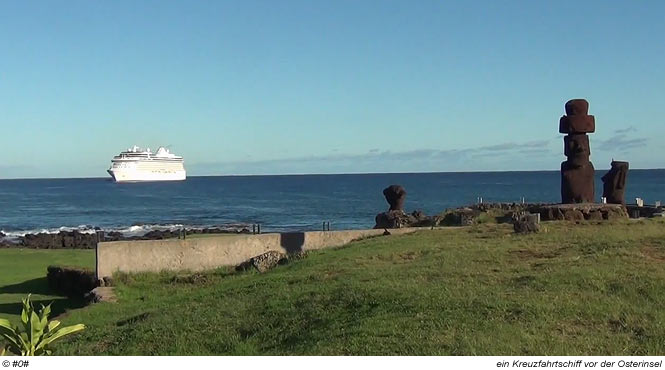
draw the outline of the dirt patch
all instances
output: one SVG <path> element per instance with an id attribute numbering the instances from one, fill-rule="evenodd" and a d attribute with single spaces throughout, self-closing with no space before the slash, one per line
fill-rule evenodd
<path id="1" fill-rule="evenodd" d="M 512 279 L 511 280 L 515 286 L 524 286 L 531 285 L 536 281 L 536 277 L 531 275 L 525 275 L 523 276 L 516 277 Z"/>
<path id="2" fill-rule="evenodd" d="M 652 245 L 644 245 L 640 250 L 644 256 L 652 260 L 654 260 L 660 262 L 665 262 L 665 248 L 660 247 L 656 247 Z"/>
<path id="3" fill-rule="evenodd" d="M 116 326 L 123 326 L 137 323 L 145 320 L 152 315 L 148 312 L 145 312 L 127 319 L 116 322 Z"/>
<path id="4" fill-rule="evenodd" d="M 171 281 L 172 284 L 206 284 L 208 281 L 208 276 L 198 273 L 188 275 L 177 275 L 172 278 Z"/>
<path id="5" fill-rule="evenodd" d="M 510 254 L 518 257 L 521 259 L 549 259 L 561 256 L 561 249 L 554 250 L 550 251 L 542 251 L 531 249 L 521 249 L 519 250 L 515 250 L 509 251 Z"/>
<path id="6" fill-rule="evenodd" d="M 419 254 L 414 252 L 406 252 L 408 253 L 403 253 L 398 255 L 399 258 L 403 260 L 411 261 L 417 259 L 419 256 Z"/>

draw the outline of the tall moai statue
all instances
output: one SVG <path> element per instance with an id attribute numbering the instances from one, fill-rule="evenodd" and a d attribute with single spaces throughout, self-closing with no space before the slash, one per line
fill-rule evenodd
<path id="1" fill-rule="evenodd" d="M 602 177 L 603 185 L 603 197 L 607 198 L 607 203 L 617 204 L 621 204 L 625 205 L 625 191 L 626 179 L 629 167 L 629 162 L 615 161 L 611 161 L 611 169 Z"/>
<path id="2" fill-rule="evenodd" d="M 561 189 L 562 203 L 589 203 L 594 202 L 594 168 L 589 159 L 591 153 L 587 133 L 595 132 L 595 117 L 588 114 L 589 103 L 583 99 L 572 99 L 565 104 L 566 115 L 560 118 L 559 133 L 567 134 L 564 138 L 564 153 L 567 158 L 561 165 Z"/>

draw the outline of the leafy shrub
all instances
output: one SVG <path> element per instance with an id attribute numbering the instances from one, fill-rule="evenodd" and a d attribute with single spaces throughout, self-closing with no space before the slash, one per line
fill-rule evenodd
<path id="1" fill-rule="evenodd" d="M 58 328 L 61 323 L 57 320 L 48 321 L 48 316 L 51 311 L 50 304 L 47 306 L 42 306 L 37 314 L 30 299 L 30 295 L 25 299 L 23 299 L 23 309 L 21 315 L 21 326 L 12 327 L 11 323 L 6 319 L 0 319 L 0 336 L 8 342 L 7 346 L 0 352 L 8 351 L 16 355 L 28 356 L 43 355 L 50 355 L 52 351 L 49 346 L 56 340 L 62 337 L 85 329 L 84 324 L 79 324 L 71 326 Z"/>

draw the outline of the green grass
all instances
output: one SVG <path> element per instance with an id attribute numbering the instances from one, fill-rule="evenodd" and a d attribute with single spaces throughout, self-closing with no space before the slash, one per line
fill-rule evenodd
<path id="1" fill-rule="evenodd" d="M 94 269 L 95 263 L 95 250 L 46 250 L 10 248 L 0 250 L 0 317 L 10 319 L 14 324 L 18 322 L 21 309 L 21 299 L 25 298 L 28 293 L 32 293 L 32 299 L 38 309 L 40 304 L 48 304 L 52 302 L 53 315 L 58 315 L 69 309 L 82 306 L 82 302 L 76 302 L 54 294 L 49 290 L 46 278 L 46 270 L 48 265 L 62 265 L 84 267 Z"/>
<path id="2" fill-rule="evenodd" d="M 234 273 L 227 269 L 212 271 L 197 279 L 173 278 L 180 273 L 117 275 L 119 304 L 102 303 L 70 312 L 63 320 L 65 324 L 86 323 L 88 329 L 56 346 L 56 354 L 69 355 L 194 355 L 246 354 L 280 355 L 664 355 L 665 350 L 665 221 L 648 220 L 597 224 L 545 223 L 546 232 L 533 235 L 514 235 L 510 225 L 485 224 L 467 228 L 424 231 L 409 235 L 381 237 L 356 242 L 341 248 L 320 251 L 261 275 L 255 272 Z"/>

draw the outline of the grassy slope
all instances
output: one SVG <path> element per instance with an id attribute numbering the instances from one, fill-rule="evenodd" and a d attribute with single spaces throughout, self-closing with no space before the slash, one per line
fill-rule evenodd
<path id="1" fill-rule="evenodd" d="M 21 299 L 25 298 L 28 293 L 32 293 L 32 299 L 39 308 L 39 303 L 46 304 L 53 302 L 53 313 L 57 315 L 68 309 L 82 306 L 79 302 L 74 302 L 58 296 L 53 295 L 49 291 L 46 279 L 46 267 L 51 264 L 95 268 L 95 255 L 94 250 L 42 250 L 10 248 L 12 249 L 0 249 L 0 317 L 17 322 L 21 309 Z"/>
<path id="2" fill-rule="evenodd" d="M 423 231 L 414 235 L 382 237 L 356 242 L 344 248 L 321 251 L 262 275 L 254 272 L 232 273 L 222 270 L 206 274 L 207 282 L 174 283 L 172 273 L 125 276 L 117 289 L 120 304 L 100 304 L 70 313 L 64 323 L 85 323 L 90 328 L 56 348 L 58 354 L 352 354 L 363 355 L 388 354 L 542 355 L 607 354 L 665 354 L 665 268 L 665 222 L 653 220 L 600 225 L 546 224 L 548 232 L 516 237 L 506 225 L 484 225 L 467 229 Z"/>

